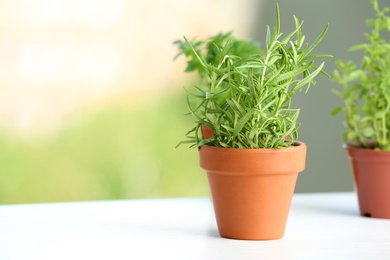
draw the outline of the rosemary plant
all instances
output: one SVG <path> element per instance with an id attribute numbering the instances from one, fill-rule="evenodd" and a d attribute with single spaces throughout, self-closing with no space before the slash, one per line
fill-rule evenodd
<path id="1" fill-rule="evenodd" d="M 188 57 L 188 65 L 186 71 L 195 71 L 199 73 L 200 81 L 193 91 L 188 91 L 188 105 L 190 112 L 196 119 L 196 125 L 187 134 L 188 139 L 178 144 L 190 143 L 192 147 L 199 147 L 203 145 L 230 148 L 279 148 L 292 146 L 298 137 L 298 127 L 297 120 L 300 110 L 291 106 L 291 99 L 295 93 L 306 87 L 306 92 L 315 82 L 314 78 L 321 72 L 327 75 L 323 70 L 324 62 L 316 66 L 313 60 L 317 58 L 331 56 L 324 54 L 311 54 L 328 30 L 328 24 L 311 45 L 305 44 L 305 37 L 302 33 L 301 28 L 303 23 L 294 16 L 295 30 L 283 38 L 280 29 L 280 16 L 278 4 L 276 7 L 276 24 L 273 30 L 267 27 L 266 42 L 266 50 L 261 50 L 257 44 L 251 41 L 237 39 L 230 34 L 220 34 L 203 41 L 189 41 L 185 36 L 183 41 L 176 41 L 181 53 Z M 201 129 L 203 125 L 212 129 L 213 136 L 207 140 L 203 135 Z"/>
<path id="2" fill-rule="evenodd" d="M 341 60 L 337 60 L 335 64 L 340 71 L 334 70 L 334 80 L 343 86 L 342 90 L 333 90 L 333 92 L 342 98 L 344 102 L 344 107 L 340 106 L 335 108 L 332 112 L 334 115 L 343 110 L 345 114 L 346 127 L 347 129 L 344 135 L 345 142 L 358 147 L 390 151 L 390 85 L 390 41 L 385 39 L 383 35 L 390 32 L 390 18 L 387 14 L 390 9 L 386 7 L 380 10 L 377 0 L 372 0 L 371 3 L 376 15 L 375 19 L 366 19 L 367 26 L 372 27 L 372 32 L 364 34 L 369 42 L 356 45 L 350 48 L 351 51 L 364 50 L 360 68 L 351 61 L 345 62 Z"/>

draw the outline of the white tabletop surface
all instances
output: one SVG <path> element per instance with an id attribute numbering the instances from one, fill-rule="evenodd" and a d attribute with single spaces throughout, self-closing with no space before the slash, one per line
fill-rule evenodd
<path id="1" fill-rule="evenodd" d="M 218 234 L 210 199 L 205 198 L 107 201 L 16 205 L 0 205 L 0 260 L 15 259 L 240 259 L 390 259 L 390 220 L 368 218 L 359 216 L 356 195 L 352 193 L 313 193 L 311 194 L 295 194 L 293 200 L 285 234 L 282 239 L 269 241 L 244 241 L 221 238 Z"/>

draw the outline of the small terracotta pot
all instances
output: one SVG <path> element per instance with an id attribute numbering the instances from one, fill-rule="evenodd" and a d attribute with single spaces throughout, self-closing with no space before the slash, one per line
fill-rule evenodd
<path id="1" fill-rule="evenodd" d="M 212 129 L 209 127 L 205 125 L 202 125 L 202 132 L 205 139 L 208 139 L 212 137 L 213 135 Z"/>
<path id="2" fill-rule="evenodd" d="M 298 173 L 305 169 L 306 151 L 306 144 L 297 141 L 293 147 L 278 149 L 245 149 L 223 148 L 204 146 L 200 147 L 200 165 L 207 173 L 219 232 L 222 237 L 251 240 L 264 240 L 277 239 L 283 237 Z"/>
<path id="3" fill-rule="evenodd" d="M 390 219 L 390 152 L 379 151 L 371 149 L 358 148 L 348 145 L 344 146 L 351 160 L 355 185 L 358 197 L 360 213 L 363 216 L 378 218 L 385 218 Z"/>

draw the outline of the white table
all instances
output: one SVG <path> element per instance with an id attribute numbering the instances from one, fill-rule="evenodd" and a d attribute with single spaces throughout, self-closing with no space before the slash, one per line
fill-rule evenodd
<path id="1" fill-rule="evenodd" d="M 217 231 L 210 199 L 204 198 L 107 201 L 18 205 L 0 205 L 0 259 L 172 259 L 338 259 L 390 259 L 390 220 L 359 217 L 357 201 L 354 193 L 315 193 L 313 194 L 295 194 L 293 200 L 285 235 L 282 239 L 269 241 L 244 241 L 220 238 Z"/>

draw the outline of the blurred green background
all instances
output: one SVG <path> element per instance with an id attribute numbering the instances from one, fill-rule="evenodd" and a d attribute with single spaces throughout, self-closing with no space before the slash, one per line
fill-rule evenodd
<path id="1" fill-rule="evenodd" d="M 186 116 L 186 102 L 183 87 L 191 85 L 194 80 L 193 75 L 183 73 L 185 63 L 183 58 L 172 61 L 177 51 L 171 42 L 183 36 L 202 38 L 220 32 L 233 30 L 238 37 L 245 37 L 264 42 L 266 25 L 273 26 L 275 2 L 250 0 L 236 1 L 160 1 L 156 0 L 144 1 L 100 0 L 93 3 L 86 1 L 37 1 L 26 8 L 20 9 L 21 0 L 0 3 L 0 66 L 2 73 L 0 83 L 0 204 L 90 200 L 204 196 L 209 194 L 206 176 L 199 167 L 197 150 L 185 147 L 174 148 L 192 126 L 192 119 Z M 342 117 L 332 118 L 330 114 L 331 109 L 342 102 L 329 91 L 337 86 L 322 76 L 308 94 L 298 96 L 293 105 L 302 107 L 301 116 L 300 139 L 308 145 L 307 168 L 299 177 L 296 192 L 352 191 L 353 187 L 348 158 L 342 148 Z M 318 49 L 318 53 L 329 53 L 338 58 L 355 59 L 358 54 L 346 52 L 350 46 L 364 39 L 365 19 L 372 15 L 370 2 L 349 0 L 337 1 L 280 0 L 283 32 L 293 29 L 293 14 L 305 21 L 303 30 L 310 43 L 329 21 L 330 30 Z M 328 58 L 325 69 L 332 74 L 334 60 Z"/>
<path id="2" fill-rule="evenodd" d="M 189 149 L 185 147 L 175 148 L 190 124 L 190 118 L 183 115 L 186 108 L 184 95 L 166 94 L 142 104 L 133 105 L 117 103 L 104 106 L 81 119 L 69 119 L 69 123 L 54 135 L 30 137 L 26 140 L 4 133 L 0 135 L 0 203 L 9 203 L 90 200 L 136 198 L 176 197 L 181 196 L 203 196 L 209 194 L 205 176 L 199 169 L 196 149 Z"/>

